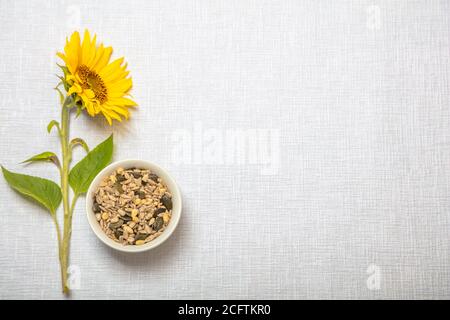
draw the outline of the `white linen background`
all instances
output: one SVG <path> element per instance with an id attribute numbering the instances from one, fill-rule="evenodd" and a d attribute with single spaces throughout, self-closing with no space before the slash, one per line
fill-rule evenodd
<path id="1" fill-rule="evenodd" d="M 0 122 L 0 163 L 8 169 L 57 179 L 56 169 L 48 164 L 18 165 L 27 156 L 46 150 L 60 150 L 56 134 L 46 135 L 46 123 L 59 117 L 58 97 L 52 89 L 57 82 L 56 51 L 63 48 L 65 37 L 75 29 L 89 28 L 106 44 L 114 46 L 116 57 L 125 56 L 134 81 L 133 95 L 140 105 L 128 122 L 112 128 L 83 116 L 72 122 L 72 136 L 81 136 L 93 147 L 113 131 L 115 135 L 114 159 L 139 158 L 153 161 L 168 169 L 181 187 L 185 208 L 178 228 L 170 240 L 153 251 L 138 255 L 121 254 L 105 247 L 90 230 L 85 216 L 84 197 L 78 202 L 74 218 L 71 262 L 79 271 L 79 288 L 73 291 L 72 298 L 87 299 L 105 298 L 162 299 L 189 298 L 370 298 L 450 298 L 449 195 L 450 160 L 449 57 L 449 1 L 101 1 L 67 2 L 0 0 Z M 0 298 L 62 298 L 54 228 L 49 216 L 39 207 L 24 200 L 1 180 Z M 178 128 L 193 136 L 196 124 L 225 136 L 227 130 L 270 129 L 279 134 L 278 171 L 271 175 L 262 175 L 263 164 L 253 164 L 244 158 L 241 164 L 178 163 L 174 154 L 180 144 L 173 140 Z M 379 289 L 366 283 L 373 275 L 379 276 Z M 74 164 L 84 153 L 77 149 Z"/>

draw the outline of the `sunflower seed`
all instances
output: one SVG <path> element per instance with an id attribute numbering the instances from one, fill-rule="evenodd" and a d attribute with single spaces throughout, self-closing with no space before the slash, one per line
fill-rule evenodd
<path id="1" fill-rule="evenodd" d="M 123 230 L 127 232 L 129 234 L 130 234 L 134 233 L 133 229 L 127 225 L 123 225 Z"/>
<path id="2" fill-rule="evenodd" d="M 119 218 L 120 217 L 117 216 L 113 217 L 110 221 L 111 223 L 115 223 L 119 221 Z"/>

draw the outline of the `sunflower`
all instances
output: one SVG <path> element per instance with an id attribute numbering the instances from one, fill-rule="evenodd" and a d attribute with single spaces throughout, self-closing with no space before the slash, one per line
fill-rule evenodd
<path id="1" fill-rule="evenodd" d="M 111 126 L 113 119 L 122 121 L 121 115 L 128 120 L 129 114 L 128 109 L 137 105 L 134 101 L 129 98 L 129 92 L 132 87 L 132 79 L 128 77 L 129 71 L 126 70 L 127 66 L 123 57 L 110 62 L 111 55 L 113 51 L 111 47 L 106 47 L 102 44 L 96 45 L 96 34 L 91 38 L 90 34 L 86 29 L 82 42 L 78 32 L 74 32 L 66 42 L 64 53 L 58 52 L 57 56 L 61 58 L 65 63 L 66 69 L 64 81 L 68 90 L 68 95 L 76 94 L 77 99 L 81 101 L 82 107 L 86 109 L 88 114 L 93 117 L 101 113 Z"/>

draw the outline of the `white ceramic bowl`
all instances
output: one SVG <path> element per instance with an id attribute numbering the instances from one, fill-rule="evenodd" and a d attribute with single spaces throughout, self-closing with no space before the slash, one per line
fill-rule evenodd
<path id="1" fill-rule="evenodd" d="M 143 252 L 157 247 L 169 238 L 177 227 L 181 215 L 182 207 L 182 201 L 179 189 L 173 178 L 163 169 L 155 164 L 147 161 L 130 159 L 114 162 L 105 168 L 95 177 L 88 190 L 86 197 L 86 209 L 88 222 L 96 235 L 101 241 L 111 248 L 124 252 Z M 167 227 L 161 235 L 148 243 L 141 245 L 122 245 L 109 238 L 104 232 L 97 221 L 92 208 L 93 206 L 93 196 L 102 180 L 113 173 L 119 166 L 125 169 L 135 167 L 141 169 L 149 169 L 160 177 L 172 195 L 172 201 L 173 205 L 171 218 Z"/>

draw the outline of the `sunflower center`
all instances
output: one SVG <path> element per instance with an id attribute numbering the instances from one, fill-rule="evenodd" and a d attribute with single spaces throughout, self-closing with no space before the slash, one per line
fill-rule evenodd
<path id="1" fill-rule="evenodd" d="M 89 89 L 93 91 L 96 99 L 102 104 L 107 101 L 107 89 L 103 81 L 99 75 L 95 72 L 91 70 L 85 65 L 81 65 L 78 69 L 78 74 L 82 83 L 81 84 L 82 89 Z"/>

